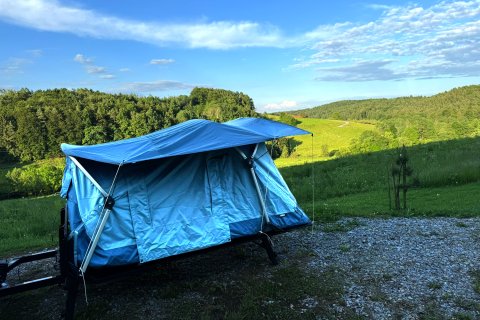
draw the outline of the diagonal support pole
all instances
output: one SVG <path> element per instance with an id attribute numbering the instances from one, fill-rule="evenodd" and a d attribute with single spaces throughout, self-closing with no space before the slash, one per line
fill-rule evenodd
<path id="1" fill-rule="evenodd" d="M 87 248 L 86 254 L 83 260 L 79 269 L 82 275 L 84 274 L 90 262 L 104 228 L 107 222 L 115 201 L 110 195 L 113 192 L 118 174 L 123 162 L 119 164 L 108 193 L 105 192 L 98 184 L 75 158 L 70 157 L 75 164 L 90 180 L 100 191 L 105 197 L 104 205 L 101 211 L 102 212 L 99 218 L 100 223 L 98 225 L 95 229 L 90 242 Z"/>
<path id="2" fill-rule="evenodd" d="M 80 163 L 77 159 L 71 156 L 69 156 L 69 158 L 82 172 L 90 181 L 102 194 L 105 198 L 106 197 L 109 195 L 107 193 L 100 185 L 90 174 Z"/>
<path id="3" fill-rule="evenodd" d="M 240 155 L 244 160 L 248 162 L 251 174 L 256 190 L 260 203 L 262 211 L 262 215 L 268 225 L 270 222 L 270 218 L 269 218 L 266 210 L 266 206 L 264 201 L 258 181 L 256 173 L 254 169 L 254 158 L 256 153 L 258 149 L 259 144 L 256 144 L 254 151 L 249 159 L 242 150 L 237 147 L 235 148 Z"/>

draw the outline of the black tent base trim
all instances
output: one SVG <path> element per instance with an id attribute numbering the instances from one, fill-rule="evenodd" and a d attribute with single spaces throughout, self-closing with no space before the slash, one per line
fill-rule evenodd
<path id="1" fill-rule="evenodd" d="M 74 263 L 73 250 L 73 239 L 68 239 L 65 209 L 62 208 L 60 213 L 61 219 L 61 223 L 59 227 L 59 248 L 55 250 L 51 250 L 0 261 L 0 297 L 7 296 L 22 292 L 36 289 L 47 286 L 56 285 L 62 286 L 67 292 L 67 296 L 65 310 L 62 315 L 66 320 L 74 319 L 74 312 L 78 290 L 81 279 L 80 270 Z M 274 265 L 278 264 L 277 254 L 274 250 L 272 241 L 270 237 L 274 235 L 279 234 L 301 227 L 311 225 L 311 223 L 281 229 L 275 229 L 257 234 L 234 239 L 227 243 L 203 249 L 193 251 L 141 264 L 128 265 L 112 267 L 90 268 L 84 275 L 86 281 L 94 283 L 98 283 L 116 280 L 127 277 L 140 272 L 146 272 L 153 269 L 162 263 L 183 259 L 196 255 L 247 242 L 254 242 L 264 248 L 272 264 Z M 34 279 L 18 284 L 10 286 L 6 281 L 8 273 L 23 263 L 48 259 L 54 257 L 60 258 L 57 261 L 59 266 L 60 274 L 50 276 L 38 279 Z"/>

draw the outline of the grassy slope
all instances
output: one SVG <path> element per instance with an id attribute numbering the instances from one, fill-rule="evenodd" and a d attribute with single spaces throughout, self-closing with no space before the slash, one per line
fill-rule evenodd
<path id="1" fill-rule="evenodd" d="M 414 171 L 413 177 L 418 181 L 418 188 L 409 193 L 411 201 L 409 201 L 410 212 L 404 214 L 428 215 L 445 214 L 455 216 L 473 215 L 480 213 L 480 208 L 470 205 L 476 201 L 479 192 L 464 193 L 461 188 L 454 187 L 478 183 L 480 179 L 480 137 L 423 144 L 408 148 L 410 163 Z M 326 161 L 318 161 L 314 162 L 315 174 L 315 205 L 318 212 L 341 214 L 354 215 L 374 215 L 378 212 L 384 214 L 393 215 L 398 213 L 388 210 L 387 176 L 390 166 L 397 155 L 396 149 L 378 152 L 344 157 Z M 300 204 L 309 214 L 313 213 L 311 164 L 294 165 L 298 162 L 294 155 L 290 158 L 275 160 L 284 177 Z M 338 144 L 342 139 L 335 140 L 326 138 L 322 139 L 322 131 L 327 129 L 325 125 L 333 120 L 311 119 L 301 119 L 302 123 L 298 126 L 303 128 L 307 124 L 316 137 L 314 148 L 322 145 L 325 141 L 335 148 L 340 148 Z M 449 194 L 452 198 L 442 197 L 432 204 L 428 197 L 422 198 L 422 194 L 428 195 L 432 189 L 435 194 Z M 329 127 L 328 130 L 337 131 L 344 128 Z M 311 148 L 311 141 L 304 143 Z M 416 194 L 421 196 L 415 201 Z M 363 131 L 357 130 L 358 136 Z M 314 159 L 323 160 L 319 156 Z M 301 152 L 300 145 L 297 152 Z M 357 124 L 350 122 L 351 126 Z"/>
<path id="2" fill-rule="evenodd" d="M 349 146 L 352 139 L 357 138 L 366 130 L 377 130 L 373 124 L 362 123 L 351 121 L 347 122 L 338 120 L 333 120 L 306 118 L 301 118 L 298 127 L 313 133 L 313 161 L 328 160 L 329 158 L 322 155 L 322 146 L 326 145 L 328 151 L 341 149 Z M 312 158 L 312 137 L 309 135 L 295 136 L 294 140 L 300 144 L 296 146 L 294 153 L 289 158 L 278 158 L 275 162 L 278 167 L 283 167 L 311 162 Z"/>
<path id="3" fill-rule="evenodd" d="M 57 194 L 52 196 L 37 198 L 13 199 L 0 201 L 0 257 L 6 257 L 12 254 L 28 250 L 49 247 L 55 247 L 58 243 L 57 229 L 59 224 L 59 211 L 64 202 Z"/>
<path id="4" fill-rule="evenodd" d="M 480 212 L 480 203 L 477 196 L 480 192 L 480 182 L 457 186 L 449 186 L 433 188 L 419 188 L 410 190 L 407 195 L 409 209 L 404 212 L 396 213 L 389 208 L 387 190 L 378 190 L 321 200 L 317 202 L 316 218 L 320 220 L 330 220 L 342 216 L 364 216 L 368 217 L 379 216 L 388 216 L 398 214 L 408 216 L 423 216 L 434 217 L 438 216 L 459 217 L 469 217 L 478 216 Z"/>

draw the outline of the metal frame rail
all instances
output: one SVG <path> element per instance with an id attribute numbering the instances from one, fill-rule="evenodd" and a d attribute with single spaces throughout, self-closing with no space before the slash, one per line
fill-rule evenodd
<path id="1" fill-rule="evenodd" d="M 60 212 L 61 218 L 61 223 L 58 230 L 59 242 L 59 248 L 57 249 L 26 255 L 8 260 L 0 260 L 0 298 L 14 294 L 47 286 L 56 285 L 61 285 L 67 292 L 66 307 L 63 316 L 66 320 L 74 319 L 74 314 L 75 304 L 81 277 L 79 268 L 75 265 L 73 249 L 73 239 L 68 239 L 68 230 L 66 212 L 63 207 Z M 253 241 L 265 249 L 272 264 L 277 264 L 277 255 L 273 248 L 270 236 L 284 232 L 294 228 L 303 227 L 297 226 L 292 228 L 281 230 L 271 230 L 267 232 L 262 232 L 258 234 L 234 239 L 230 242 L 216 246 L 185 253 L 169 257 L 143 264 L 137 264 L 118 267 L 113 267 L 91 268 L 85 275 L 87 281 L 95 283 L 103 282 L 126 277 L 135 273 L 147 271 L 156 266 L 162 263 L 181 259 L 222 248 L 236 245 L 240 243 L 249 242 Z M 57 257 L 57 262 L 59 266 L 59 274 L 36 279 L 13 285 L 10 285 L 6 282 L 8 273 L 14 270 L 20 265 L 25 263 L 47 259 L 53 257 Z"/>

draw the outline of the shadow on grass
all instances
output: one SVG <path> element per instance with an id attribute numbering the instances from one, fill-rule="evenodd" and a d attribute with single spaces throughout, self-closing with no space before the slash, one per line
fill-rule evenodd
<path id="1" fill-rule="evenodd" d="M 388 195 L 390 169 L 398 154 L 396 149 L 340 157 L 332 160 L 281 168 L 280 171 L 302 208 L 312 215 L 314 205 L 317 212 L 321 212 L 326 220 L 334 220 L 341 216 L 367 215 L 372 216 L 416 216 L 420 215 L 435 216 L 471 216 L 480 213 L 480 207 L 471 204 L 476 203 L 480 189 L 476 186 L 480 180 L 480 137 L 475 137 L 424 144 L 408 147 L 409 163 L 413 170 L 413 174 L 408 183 L 415 181 L 416 188 L 411 188 L 407 194 L 408 209 L 399 211 L 390 210 Z M 313 193 L 315 200 L 313 204 Z"/>

